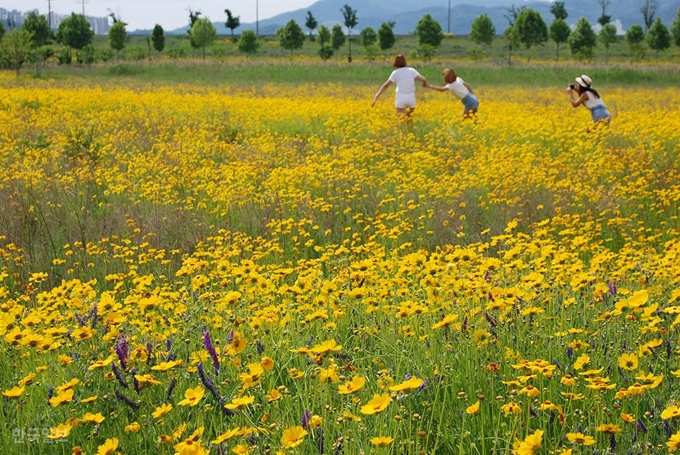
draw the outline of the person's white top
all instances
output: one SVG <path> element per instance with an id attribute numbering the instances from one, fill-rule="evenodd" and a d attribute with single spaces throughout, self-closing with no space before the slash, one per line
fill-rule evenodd
<path id="1" fill-rule="evenodd" d="M 587 99 L 583 102 L 584 106 L 590 110 L 591 110 L 599 106 L 604 106 L 604 103 L 602 99 L 597 97 L 593 94 L 589 92 L 586 92 Z"/>
<path id="2" fill-rule="evenodd" d="M 396 91 L 401 94 L 406 94 L 415 93 L 416 89 L 415 78 L 421 74 L 415 69 L 411 67 L 403 67 L 394 70 L 389 77 L 388 80 L 396 84 Z"/>
<path id="3" fill-rule="evenodd" d="M 458 98 L 462 100 L 465 96 L 469 94 L 470 92 L 464 84 L 464 81 L 459 77 L 452 83 L 446 84 L 445 87 L 450 91 Z"/>

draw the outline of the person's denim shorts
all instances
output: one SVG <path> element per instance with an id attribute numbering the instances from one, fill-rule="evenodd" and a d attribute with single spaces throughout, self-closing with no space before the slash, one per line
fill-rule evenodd
<path id="1" fill-rule="evenodd" d="M 608 123 L 611 119 L 611 115 L 604 105 L 594 107 L 591 111 L 592 118 L 594 122 L 606 121 Z"/>
<path id="2" fill-rule="evenodd" d="M 479 106 L 479 102 L 477 97 L 473 94 L 469 93 L 461 100 L 464 106 L 466 111 L 476 110 Z"/>

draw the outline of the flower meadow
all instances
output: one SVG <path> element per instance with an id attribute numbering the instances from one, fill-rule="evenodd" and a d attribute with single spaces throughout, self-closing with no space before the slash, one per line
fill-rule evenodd
<path id="1" fill-rule="evenodd" d="M 80 80 L 0 82 L 0 381 L 2 416 L 0 454 L 562 454 L 666 454 L 680 448 L 680 344 L 680 227 L 677 214 L 680 197 L 680 96 L 676 89 L 606 89 L 602 93 L 615 119 L 609 128 L 594 128 L 586 109 L 572 109 L 561 88 L 479 88 L 480 112 L 475 121 L 461 120 L 462 105 L 441 93 L 420 91 L 412 129 L 397 123 L 388 95 L 371 110 L 370 99 L 376 87 L 303 84 L 244 86 L 97 84 Z"/>

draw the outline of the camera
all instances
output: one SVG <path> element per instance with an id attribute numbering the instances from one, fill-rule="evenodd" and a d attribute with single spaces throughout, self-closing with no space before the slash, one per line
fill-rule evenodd
<path id="1" fill-rule="evenodd" d="M 575 90 L 576 88 L 577 87 L 573 84 L 570 84 L 569 87 L 570 89 Z"/>

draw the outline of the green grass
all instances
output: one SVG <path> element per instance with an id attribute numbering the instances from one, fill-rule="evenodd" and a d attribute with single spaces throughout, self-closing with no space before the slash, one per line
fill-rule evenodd
<path id="1" fill-rule="evenodd" d="M 227 59 L 189 60 L 169 60 L 145 62 L 126 62 L 99 64 L 88 67 L 49 66 L 42 71 L 42 78 L 64 80 L 75 77 L 102 83 L 128 81 L 147 83 L 217 85 L 224 84 L 246 86 L 273 83 L 277 84 L 330 83 L 353 85 L 379 85 L 386 79 L 392 69 L 390 61 L 345 63 L 333 62 L 311 62 L 287 58 L 268 59 L 256 58 L 231 62 Z M 591 74 L 597 87 L 623 86 L 628 87 L 674 87 L 680 85 L 680 72 L 677 65 L 648 66 L 650 65 L 553 63 L 547 62 L 535 63 L 517 62 L 511 66 L 489 62 L 476 62 L 443 59 L 432 62 L 420 62 L 416 60 L 409 62 L 433 83 L 441 83 L 441 72 L 444 67 L 451 66 L 474 87 L 486 86 L 515 87 L 531 86 L 535 87 L 564 86 L 573 82 L 574 77 L 583 73 Z"/>

